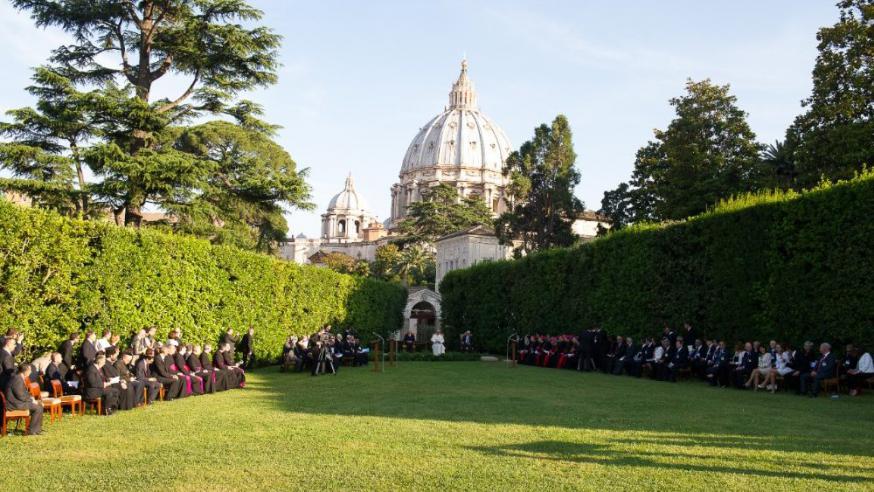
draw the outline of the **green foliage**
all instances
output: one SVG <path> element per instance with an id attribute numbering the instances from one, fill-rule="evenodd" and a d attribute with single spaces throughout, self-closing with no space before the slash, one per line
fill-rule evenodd
<path id="1" fill-rule="evenodd" d="M 795 187 L 808 187 L 814 185 L 824 177 L 828 179 L 847 179 L 867 165 L 874 165 L 874 3 L 870 0 L 841 0 L 837 3 L 839 10 L 839 21 L 834 25 L 820 29 L 817 35 L 819 53 L 813 71 L 813 88 L 811 96 L 802 103 L 808 110 L 798 117 L 787 131 L 786 142 L 792 150 L 791 157 L 792 163 L 797 172 Z"/>
<path id="2" fill-rule="evenodd" d="M 22 209 L 0 199 L 0 332 L 15 326 L 26 334 L 30 351 L 56 348 L 73 330 L 110 328 L 124 335 L 154 324 L 163 338 L 175 326 L 183 329 L 186 340 L 214 343 L 226 327 L 243 328 L 252 324 L 256 329 L 256 355 L 264 360 L 278 357 L 288 334 L 307 335 L 326 322 L 349 324 L 365 336 L 373 331 L 385 335 L 400 328 L 406 293 L 402 287 L 377 280 L 340 274 L 324 268 L 302 266 L 227 246 L 211 246 L 207 241 L 148 230 L 123 229 L 104 222 L 67 219 L 46 211 Z"/>
<path id="3" fill-rule="evenodd" d="M 503 170 L 510 180 L 506 202 L 510 210 L 501 215 L 495 223 L 497 235 L 505 245 L 515 240 L 521 242 L 516 254 L 559 246 L 569 246 L 575 242 L 576 236 L 572 230 L 572 224 L 584 207 L 574 194 L 574 189 L 581 179 L 575 167 L 576 159 L 569 122 L 564 115 L 558 115 L 550 125 L 543 124 L 536 128 L 534 138 L 526 142 L 508 157 Z"/>
<path id="4" fill-rule="evenodd" d="M 322 257 L 321 262 L 328 268 L 339 273 L 366 276 L 370 275 L 370 267 L 368 262 L 364 260 L 357 260 L 349 255 L 341 252 L 330 252 Z"/>
<path id="5" fill-rule="evenodd" d="M 492 212 L 481 197 L 475 195 L 460 198 L 456 189 L 444 182 L 424 192 L 421 200 L 409 205 L 407 216 L 399 225 L 400 231 L 412 241 L 432 243 L 440 237 L 467 229 L 477 225 L 492 224 Z"/>
<path id="6" fill-rule="evenodd" d="M 718 86 L 707 80 L 696 82 L 689 80 L 686 85 L 686 94 L 670 101 L 677 114 L 665 130 L 655 130 L 655 141 L 650 141 L 637 152 L 631 181 L 604 195 L 601 212 L 610 217 L 619 228 L 629 223 L 653 220 L 679 220 L 702 212 L 719 201 L 734 195 L 759 189 L 764 181 L 760 157 L 760 147 L 746 120 L 746 114 L 736 106 L 736 97 L 730 94 L 728 85 Z"/>
<path id="7" fill-rule="evenodd" d="M 261 107 L 239 97 L 242 92 L 276 82 L 280 36 L 258 24 L 263 14 L 243 0 L 110 0 L 97 2 L 33 0 L 13 0 L 14 7 L 29 13 L 39 27 L 57 26 L 72 36 L 73 42 L 53 49 L 49 68 L 37 69 L 35 85 L 28 90 L 38 97 L 38 108 L 12 111 L 14 122 L 0 128 L 16 142 L 0 155 L 0 164 L 18 169 L 28 166 L 44 174 L 77 165 L 79 190 L 86 190 L 81 167 L 84 161 L 100 181 L 86 188 L 112 209 L 117 221 L 140 226 L 143 206 L 154 203 L 178 216 L 180 229 L 224 243 L 270 252 L 287 231 L 281 206 L 307 207 L 308 189 L 290 157 L 269 138 L 276 128 L 260 120 Z M 152 98 L 153 85 L 167 75 L 186 79 L 187 86 L 171 99 Z M 238 125 L 215 122 L 181 131 L 183 124 L 210 114 L 233 118 Z M 80 208 L 85 209 L 87 195 L 81 194 Z M 78 147 L 87 135 L 88 149 Z M 219 230 L 216 224 L 228 224 Z"/>
<path id="8" fill-rule="evenodd" d="M 850 181 L 823 185 L 802 194 L 790 191 L 752 194 L 720 203 L 713 210 L 680 223 L 657 225 L 637 225 L 573 249 L 555 249 L 528 256 L 520 260 L 488 263 L 449 273 L 440 285 L 445 332 L 450 340 L 469 328 L 486 349 L 501 352 L 509 333 L 539 331 L 551 333 L 576 332 L 600 323 L 610 332 L 640 337 L 658 334 L 664 321 L 676 327 L 687 320 L 704 333 L 729 340 L 777 339 L 796 344 L 808 339 L 829 341 L 838 344 L 851 341 L 869 346 L 874 344 L 874 210 L 874 172 L 867 172 Z"/>

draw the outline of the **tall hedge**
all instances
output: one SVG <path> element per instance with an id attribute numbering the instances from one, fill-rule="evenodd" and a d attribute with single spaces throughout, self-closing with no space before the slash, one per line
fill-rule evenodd
<path id="1" fill-rule="evenodd" d="M 256 327 L 256 358 L 277 358 L 288 334 L 309 334 L 325 322 L 353 325 L 363 336 L 374 332 L 386 334 L 401 327 L 406 290 L 394 284 L 336 273 L 324 268 L 297 265 L 276 258 L 222 246 L 214 246 L 203 240 L 146 230 L 135 231 L 100 222 L 71 220 L 46 211 L 20 208 L 0 199 L 0 331 L 15 327 L 25 333 L 30 353 L 57 347 L 71 332 L 91 328 L 98 332 L 107 327 L 127 338 L 130 333 L 142 327 L 156 324 L 160 338 L 174 328 L 182 328 L 185 340 L 214 343 L 228 326 L 240 332 L 250 325 Z"/>
<path id="2" fill-rule="evenodd" d="M 659 334 L 664 322 L 678 328 L 685 319 L 709 336 L 724 337 L 729 341 L 778 339 L 797 344 L 805 340 L 874 344 L 874 173 L 869 172 L 851 181 L 821 187 L 804 193 L 750 195 L 719 205 L 715 210 L 676 224 L 635 227 L 574 248 L 550 250 L 518 260 L 487 263 L 449 273 L 439 287 L 443 300 L 442 313 L 450 341 L 462 330 L 469 328 L 487 349 L 502 352 L 510 332 L 572 332 L 601 323 L 610 333 L 641 337 Z"/>

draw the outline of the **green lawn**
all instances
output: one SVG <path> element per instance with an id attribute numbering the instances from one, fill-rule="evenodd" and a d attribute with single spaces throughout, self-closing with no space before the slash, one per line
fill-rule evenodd
<path id="1" fill-rule="evenodd" d="M 64 418 L 61 424 L 47 425 L 43 437 L 14 436 L 0 439 L 0 490 L 162 489 L 167 490 L 399 490 L 512 490 L 668 490 L 874 490 L 874 395 L 834 400 L 715 389 L 699 383 L 671 384 L 611 376 L 477 362 L 437 363 L 404 363 L 381 374 L 363 368 L 342 370 L 338 376 L 283 375 L 273 367 L 249 374 L 249 386 L 244 390 L 166 403 L 109 417 Z"/>

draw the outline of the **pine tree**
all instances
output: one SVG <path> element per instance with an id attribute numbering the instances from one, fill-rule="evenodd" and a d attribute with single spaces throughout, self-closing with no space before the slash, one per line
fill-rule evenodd
<path id="1" fill-rule="evenodd" d="M 504 244 L 519 240 L 521 244 L 517 249 L 517 254 L 558 246 L 569 246 L 577 240 L 571 226 L 583 209 L 583 204 L 574 194 L 574 189 L 581 179 L 575 167 L 576 159 L 569 122 L 564 115 L 558 115 L 550 125 L 543 124 L 535 129 L 534 139 L 526 142 L 508 157 L 504 171 L 510 178 L 510 184 L 507 188 L 509 210 L 496 220 L 496 232 Z"/>

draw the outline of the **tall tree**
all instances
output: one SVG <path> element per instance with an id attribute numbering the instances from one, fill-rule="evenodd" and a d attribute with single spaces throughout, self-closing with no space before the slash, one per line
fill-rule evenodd
<path id="1" fill-rule="evenodd" d="M 422 200 L 414 203 L 409 206 L 407 217 L 401 222 L 399 227 L 400 231 L 414 241 L 432 243 L 439 237 L 466 229 L 476 225 L 492 224 L 492 213 L 483 199 L 477 196 L 460 197 L 456 189 L 444 182 L 423 193 Z"/>
<path id="2" fill-rule="evenodd" d="M 35 107 L 28 107 L 7 111 L 13 122 L 0 123 L 0 135 L 9 138 L 9 142 L 0 143 L 0 168 L 8 170 L 18 179 L 5 181 L 5 188 L 25 193 L 37 200 L 37 204 L 68 213 L 88 214 L 88 195 L 82 146 L 92 135 L 90 128 L 91 123 L 87 111 L 90 95 L 77 90 L 68 78 L 48 67 L 40 67 L 34 70 L 33 84 L 25 89 L 37 99 Z"/>
<path id="3" fill-rule="evenodd" d="M 787 132 L 786 141 L 793 150 L 792 157 L 798 170 L 797 187 L 809 187 L 823 179 L 847 179 L 867 165 L 874 165 L 874 0 L 842 0 L 837 3 L 840 13 L 839 21 L 832 26 L 820 29 L 817 35 L 819 52 L 813 71 L 813 90 L 811 96 L 802 103 L 808 110 L 796 119 Z"/>
<path id="4" fill-rule="evenodd" d="M 665 130 L 655 130 L 655 140 L 649 142 L 637 152 L 631 181 L 624 187 L 605 194 L 608 212 L 613 195 L 628 195 L 631 205 L 630 222 L 682 219 L 702 212 L 722 199 L 761 187 L 765 179 L 760 161 L 760 146 L 746 120 L 746 113 L 736 106 L 736 97 L 730 94 L 728 85 L 716 85 L 707 80 L 696 82 L 689 80 L 686 85 L 686 94 L 670 101 L 676 112 L 676 117 Z"/>
<path id="5" fill-rule="evenodd" d="M 203 180 L 198 183 L 198 195 L 192 200 L 168 205 L 168 210 L 181 219 L 183 227 L 195 230 L 213 229 L 210 235 L 222 242 L 231 242 L 244 247 L 270 253 L 275 252 L 278 242 L 284 239 L 288 230 L 281 203 L 293 203 L 302 208 L 310 209 L 314 206 L 308 202 L 310 189 L 304 180 L 307 170 L 297 170 L 296 164 L 285 150 L 271 139 L 271 131 L 255 128 L 249 128 L 223 121 L 215 121 L 188 128 L 182 129 L 174 147 L 203 161 L 206 169 Z M 242 225 L 243 236 L 237 239 L 225 233 L 239 230 Z"/>
<path id="6" fill-rule="evenodd" d="M 55 48 L 51 61 L 72 83 L 98 86 L 103 94 L 96 99 L 94 110 L 98 113 L 98 122 L 107 126 L 103 131 L 104 141 L 90 150 L 89 159 L 98 174 L 107 178 L 106 186 L 101 189 L 115 203 L 119 216 L 123 211 L 126 224 L 140 225 L 142 207 L 149 201 L 171 201 L 195 186 L 197 173 L 191 170 L 198 160 L 174 150 L 167 137 L 161 134 L 169 127 L 205 113 L 240 113 L 247 104 L 235 102 L 238 94 L 248 89 L 273 83 L 276 79 L 278 35 L 263 26 L 247 27 L 243 25 L 260 21 L 262 13 L 242 0 L 111 0 L 90 1 L 13 0 L 14 7 L 28 11 L 39 26 L 57 26 L 72 35 L 73 43 Z M 156 99 L 152 97 L 155 82 L 170 74 L 189 78 L 187 88 L 170 98 Z"/>
<path id="7" fill-rule="evenodd" d="M 581 179 L 575 167 L 576 159 L 569 122 L 564 115 L 558 115 L 550 125 L 543 124 L 536 128 L 534 138 L 526 142 L 508 157 L 504 170 L 511 180 L 507 189 L 509 210 L 496 220 L 496 231 L 502 242 L 521 241 L 516 254 L 552 247 L 572 245 L 577 238 L 572 229 L 572 224 L 583 210 L 583 204 L 574 194 L 574 189 Z"/>

